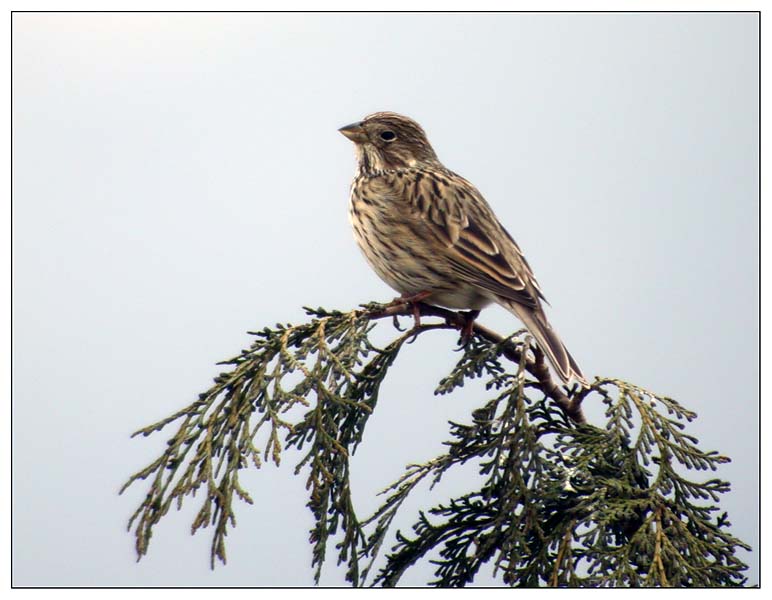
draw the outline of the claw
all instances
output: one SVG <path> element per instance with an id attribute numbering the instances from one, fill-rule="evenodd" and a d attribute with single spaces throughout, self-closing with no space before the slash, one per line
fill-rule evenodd
<path id="1" fill-rule="evenodd" d="M 404 295 L 394 299 L 393 304 L 400 304 L 411 305 L 413 311 L 414 323 L 414 329 L 420 328 L 420 308 L 419 304 L 432 293 L 428 291 L 423 291 L 411 296 Z"/>
<path id="2" fill-rule="evenodd" d="M 471 310 L 460 314 L 464 317 L 464 325 L 462 326 L 459 341 L 460 348 L 465 348 L 469 343 L 473 336 L 474 323 L 476 318 L 480 314 L 480 310 Z"/>

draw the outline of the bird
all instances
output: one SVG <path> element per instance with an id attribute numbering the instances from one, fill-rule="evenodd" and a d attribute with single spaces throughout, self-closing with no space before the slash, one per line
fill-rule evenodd
<path id="1" fill-rule="evenodd" d="M 468 334 L 481 309 L 495 303 L 513 313 L 524 325 L 548 360 L 563 383 L 575 381 L 584 386 L 588 385 L 582 371 L 548 321 L 542 303 L 546 300 L 520 247 L 500 222 L 483 196 L 471 183 L 441 164 L 423 128 L 411 118 L 392 112 L 377 112 L 338 130 L 354 143 L 357 165 L 350 192 L 349 215 L 355 239 L 369 265 L 384 282 L 401 294 L 400 298 L 415 307 L 419 301 L 456 310 L 467 310 Z"/>

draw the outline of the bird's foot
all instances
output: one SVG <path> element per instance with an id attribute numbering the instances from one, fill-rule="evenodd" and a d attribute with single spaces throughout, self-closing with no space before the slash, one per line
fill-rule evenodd
<path id="1" fill-rule="evenodd" d="M 393 322 L 393 325 L 398 331 L 403 332 L 407 329 L 403 329 L 400 325 L 398 315 L 394 315 L 392 318 Z"/>
<path id="2" fill-rule="evenodd" d="M 420 308 L 419 304 L 432 294 L 428 291 L 423 291 L 413 295 L 403 295 L 393 300 L 391 305 L 408 305 L 412 307 L 414 322 L 414 329 L 418 329 L 420 326 Z"/>
<path id="3" fill-rule="evenodd" d="M 464 321 L 461 331 L 459 341 L 460 347 L 465 348 L 469 343 L 473 337 L 474 323 L 480 312 L 479 310 L 470 310 L 470 311 L 458 313 L 463 317 Z"/>

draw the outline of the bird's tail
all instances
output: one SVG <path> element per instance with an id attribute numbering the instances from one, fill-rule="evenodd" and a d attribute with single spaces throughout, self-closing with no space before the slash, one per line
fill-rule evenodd
<path id="1" fill-rule="evenodd" d="M 560 378 L 564 383 L 568 383 L 573 379 L 586 387 L 588 384 L 579 367 L 557 334 L 548 322 L 542 310 L 536 310 L 515 302 L 501 299 L 500 304 L 516 315 L 535 339 L 539 347 L 547 357 Z"/>

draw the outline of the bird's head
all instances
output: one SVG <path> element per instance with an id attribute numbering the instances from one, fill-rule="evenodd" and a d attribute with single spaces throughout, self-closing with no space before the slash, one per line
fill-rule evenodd
<path id="1" fill-rule="evenodd" d="M 339 128 L 340 132 L 355 143 L 360 171 L 365 174 L 384 170 L 399 169 L 414 167 L 441 166 L 421 126 L 410 118 L 391 112 L 379 112 L 367 116 L 364 120 Z"/>

